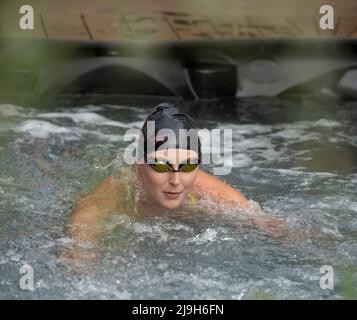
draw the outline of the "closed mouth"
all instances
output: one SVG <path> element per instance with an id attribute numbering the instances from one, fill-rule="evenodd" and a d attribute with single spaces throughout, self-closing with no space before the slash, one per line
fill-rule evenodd
<path id="1" fill-rule="evenodd" d="M 164 192 L 167 197 L 172 198 L 178 198 L 181 194 L 183 192 Z"/>

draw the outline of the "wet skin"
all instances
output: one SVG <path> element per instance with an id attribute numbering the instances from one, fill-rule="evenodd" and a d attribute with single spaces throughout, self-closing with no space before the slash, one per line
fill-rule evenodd
<path id="1" fill-rule="evenodd" d="M 162 214 L 166 214 L 171 211 L 178 210 L 189 193 L 199 200 L 204 196 L 208 196 L 222 208 L 242 208 L 249 204 L 248 199 L 237 190 L 233 188 L 220 179 L 205 172 L 198 167 L 191 172 L 157 172 L 147 164 L 136 164 L 134 178 L 140 185 L 144 193 L 137 203 L 136 213 L 140 216 L 148 216 Z M 108 176 L 94 190 L 80 200 L 71 214 L 71 222 L 69 226 L 72 231 L 72 237 L 77 241 L 88 241 L 95 245 L 97 237 L 104 229 L 100 219 L 118 212 L 122 207 L 130 215 L 126 195 L 126 187 L 122 180 Z M 171 163 L 173 169 L 178 170 L 180 162 L 188 162 L 197 159 L 197 153 L 191 150 L 175 149 L 157 151 L 153 154 L 148 155 L 148 158 L 155 157 L 165 162 Z M 260 228 L 272 233 L 288 229 L 284 221 L 271 216 L 261 215 L 251 221 Z M 83 255 L 80 251 L 72 251 L 71 256 L 81 259 Z"/>

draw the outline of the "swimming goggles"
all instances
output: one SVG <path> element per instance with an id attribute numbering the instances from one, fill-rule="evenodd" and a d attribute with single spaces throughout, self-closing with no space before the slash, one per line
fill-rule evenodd
<path id="1" fill-rule="evenodd" d="M 160 161 L 156 161 L 158 162 L 148 162 L 149 166 L 154 170 L 157 172 L 163 173 L 168 172 L 184 172 L 186 173 L 194 171 L 198 166 L 200 164 L 196 163 L 191 163 L 179 164 L 178 170 L 175 170 L 172 166 L 172 165 L 166 162 Z"/>

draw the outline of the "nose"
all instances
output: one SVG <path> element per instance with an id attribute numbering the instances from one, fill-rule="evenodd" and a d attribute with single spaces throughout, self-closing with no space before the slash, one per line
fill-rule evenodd
<path id="1" fill-rule="evenodd" d="M 180 173 L 178 172 L 170 172 L 169 175 L 169 182 L 171 185 L 175 185 L 176 186 L 180 184 L 181 183 L 180 178 Z"/>

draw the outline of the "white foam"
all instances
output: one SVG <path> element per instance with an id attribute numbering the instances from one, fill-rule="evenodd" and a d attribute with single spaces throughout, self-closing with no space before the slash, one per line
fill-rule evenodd
<path id="1" fill-rule="evenodd" d="M 221 129 L 232 129 L 234 133 L 235 134 L 244 135 L 259 134 L 268 133 L 272 131 L 272 125 L 256 124 L 233 124 L 235 123 L 228 124 L 222 123 L 218 123 L 217 127 Z"/>
<path id="2" fill-rule="evenodd" d="M 8 104 L 0 104 L 0 115 L 5 117 L 22 116 L 23 116 L 24 111 L 22 107 L 14 105 Z"/>
<path id="3" fill-rule="evenodd" d="M 134 111 L 138 113 L 142 113 L 146 114 L 148 112 L 145 109 L 138 107 L 131 106 L 117 105 L 106 104 L 105 107 L 107 107 L 118 110 L 127 110 Z M 144 116 L 145 118 L 147 117 L 145 116 Z"/>
<path id="4" fill-rule="evenodd" d="M 73 135 L 73 131 L 67 128 L 58 126 L 48 122 L 36 120 L 29 120 L 22 123 L 22 124 L 17 127 L 17 131 L 30 134 L 32 137 L 37 138 L 44 139 L 48 137 L 49 135 L 54 134 L 64 134 Z M 71 138 L 76 139 L 76 136 Z"/>
<path id="5" fill-rule="evenodd" d="M 80 107 L 76 107 L 75 109 L 75 113 L 90 112 L 98 112 L 103 110 L 103 107 L 95 105 L 86 105 L 88 106 Z"/>
<path id="6" fill-rule="evenodd" d="M 331 128 L 335 127 L 342 126 L 342 124 L 336 121 L 326 119 L 322 118 L 315 122 L 316 127 L 317 126 L 324 127 L 333 127 Z"/>
<path id="7" fill-rule="evenodd" d="M 97 130 L 89 130 L 81 128 L 75 128 L 75 132 L 78 133 L 79 133 L 84 136 L 93 135 L 102 140 L 113 142 L 120 142 L 124 141 L 123 135 L 117 134 L 105 134 Z"/>
<path id="8" fill-rule="evenodd" d="M 309 132 L 307 133 L 304 131 L 309 130 L 314 127 L 322 127 L 333 128 L 338 127 L 343 125 L 336 121 L 335 121 L 322 118 L 316 121 L 297 121 L 289 123 L 281 123 L 273 125 L 253 124 L 219 124 L 218 128 L 222 129 L 229 128 L 233 130 L 234 140 L 247 140 L 247 136 L 261 134 L 265 134 L 264 137 L 258 135 L 256 139 L 261 146 L 261 138 L 266 139 L 266 137 L 273 138 L 278 137 L 283 138 L 289 141 L 293 139 L 293 140 L 304 141 L 318 138 L 318 134 Z M 278 130 L 278 133 L 273 131 Z"/>
<path id="9" fill-rule="evenodd" d="M 204 243 L 213 241 L 217 239 L 217 231 L 211 228 L 208 228 L 203 232 L 197 235 L 193 238 L 188 239 L 186 242 L 187 243 L 191 243 L 202 244 Z"/>
<path id="10" fill-rule="evenodd" d="M 246 153 L 250 156 L 255 154 L 269 161 L 273 161 L 277 159 L 281 159 L 282 153 L 275 150 L 274 147 L 269 138 L 265 137 L 259 137 L 255 138 L 248 138 L 241 141 L 235 143 L 232 150 L 235 150 Z"/>
<path id="11" fill-rule="evenodd" d="M 49 119 L 68 118 L 72 120 L 76 123 L 82 123 L 99 125 L 116 127 L 125 128 L 132 128 L 137 125 L 137 122 L 131 123 L 123 123 L 125 122 L 111 120 L 103 116 L 97 114 L 93 112 L 80 112 L 76 113 L 64 112 L 54 112 L 52 113 L 44 113 L 36 115 L 38 118 Z"/>
<path id="12" fill-rule="evenodd" d="M 240 151 L 244 151 L 252 149 L 268 149 L 272 147 L 272 145 L 269 139 L 262 137 L 258 137 L 256 138 L 248 138 L 243 140 L 236 143 L 236 145 Z"/>
<path id="13" fill-rule="evenodd" d="M 357 202 L 351 202 L 349 205 L 349 209 L 353 211 L 357 212 Z"/>
<path id="14" fill-rule="evenodd" d="M 272 169 L 272 170 L 277 172 L 283 175 L 287 175 L 298 176 L 304 174 L 304 172 L 292 169 Z"/>
<path id="15" fill-rule="evenodd" d="M 332 177 L 336 177 L 337 175 L 333 173 L 325 172 L 313 172 L 301 171 L 294 169 L 290 169 L 270 168 L 266 168 L 252 167 L 251 171 L 259 171 L 257 170 L 264 171 L 273 171 L 279 173 L 283 175 L 287 175 L 296 176 L 302 175 L 310 177 L 309 178 L 309 179 L 315 176 L 325 177 L 327 178 Z"/>
<path id="16" fill-rule="evenodd" d="M 234 167 L 245 167 L 250 165 L 254 162 L 253 161 L 247 154 L 243 153 L 239 153 L 233 156 L 233 163 Z"/>
<path id="17" fill-rule="evenodd" d="M 293 128 L 285 128 L 287 129 L 283 129 L 278 132 L 271 134 L 271 136 L 269 137 L 276 138 L 282 138 L 287 140 L 290 142 L 291 140 L 295 140 L 294 142 L 298 141 L 301 142 L 315 139 L 319 139 L 319 135 L 315 133 L 305 133 L 304 131 Z"/>
<path id="18" fill-rule="evenodd" d="M 342 124 L 336 121 L 322 118 L 316 121 L 305 121 L 307 120 L 301 121 L 297 121 L 289 123 L 280 123 L 274 126 L 274 128 L 281 129 L 299 129 L 301 130 L 306 129 L 310 129 L 314 127 L 327 127 L 331 128 L 335 127 L 342 126 Z"/>

